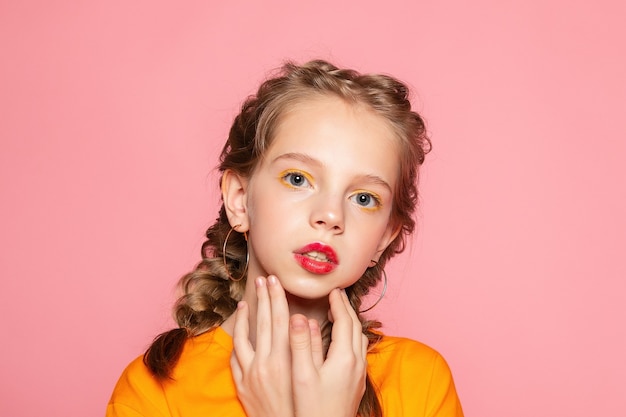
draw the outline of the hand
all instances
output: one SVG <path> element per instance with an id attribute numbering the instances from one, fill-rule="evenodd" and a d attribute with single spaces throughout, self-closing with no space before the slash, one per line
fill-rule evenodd
<path id="1" fill-rule="evenodd" d="M 274 417 L 294 417 L 291 383 L 291 362 L 289 348 L 289 311 L 284 290 L 274 275 L 267 278 L 259 277 L 255 281 L 257 295 L 256 340 L 256 347 L 250 342 L 249 315 L 249 305 L 243 301 L 238 304 L 233 335 L 234 350 L 231 359 L 231 366 L 239 398 L 248 416 L 253 417 L 269 416 Z"/>
<path id="2" fill-rule="evenodd" d="M 292 384 L 295 412 L 298 417 L 319 416 L 354 417 L 365 390 L 367 363 L 366 357 L 368 342 L 367 338 L 362 332 L 362 327 L 357 315 L 350 305 L 344 290 L 335 289 L 329 296 L 331 317 L 334 323 L 327 358 L 323 358 L 322 342 L 319 324 L 301 315 L 294 315 L 290 320 L 290 330 L 289 335 L 292 358 Z"/>

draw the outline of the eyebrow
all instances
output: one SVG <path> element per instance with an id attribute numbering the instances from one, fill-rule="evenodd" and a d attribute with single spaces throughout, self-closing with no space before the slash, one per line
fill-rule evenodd
<path id="1" fill-rule="evenodd" d="M 289 153 L 281 154 L 272 160 L 272 163 L 282 159 L 291 159 L 310 164 L 318 166 L 323 166 L 323 164 L 318 160 L 308 155 L 300 153 L 295 153 L 291 152 Z"/>
<path id="2" fill-rule="evenodd" d="M 306 154 L 289 152 L 289 153 L 282 154 L 273 159 L 271 163 L 284 159 L 289 159 L 298 161 L 319 167 L 322 167 L 324 164 L 320 161 Z M 364 174 L 359 177 L 366 180 L 367 182 L 383 186 L 393 193 L 391 186 L 382 178 L 376 175 L 368 174 Z"/>

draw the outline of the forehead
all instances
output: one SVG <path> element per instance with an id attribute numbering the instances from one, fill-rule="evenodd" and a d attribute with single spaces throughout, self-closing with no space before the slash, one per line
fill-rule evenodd
<path id="1" fill-rule="evenodd" d="M 342 168 L 347 171 L 365 175 L 375 175 L 384 177 L 391 184 L 395 184 L 399 167 L 400 142 L 395 134 L 392 123 L 365 105 L 349 103 L 337 97 L 315 96 L 299 101 L 288 109 L 280 118 L 275 130 L 271 143 L 264 156 L 266 161 L 272 161 L 284 154 L 302 154 L 318 161 L 326 167 Z"/>

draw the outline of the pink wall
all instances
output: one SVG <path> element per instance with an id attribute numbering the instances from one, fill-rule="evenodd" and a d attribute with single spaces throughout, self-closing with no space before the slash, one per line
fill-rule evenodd
<path id="1" fill-rule="evenodd" d="M 101 416 L 112 387 L 126 363 L 142 352 L 153 336 L 171 325 L 169 314 L 174 282 L 196 262 L 204 230 L 216 215 L 215 176 L 216 151 L 241 100 L 252 91 L 265 72 L 287 58 L 323 57 L 366 71 L 387 71 L 415 85 L 418 105 L 428 121 L 435 148 L 424 169 L 420 232 L 410 251 L 389 268 L 390 293 L 377 312 L 390 331 L 419 339 L 439 349 L 450 362 L 468 416 L 496 417 L 622 415 L 626 405 L 625 255 L 626 233 L 626 124 L 625 6 L 623 1 L 414 2 L 388 1 L 243 2 L 145 1 L 127 2 L 18 1 L 0 3 L 0 141 L 1 230 L 0 295 L 1 361 L 0 416 Z"/>

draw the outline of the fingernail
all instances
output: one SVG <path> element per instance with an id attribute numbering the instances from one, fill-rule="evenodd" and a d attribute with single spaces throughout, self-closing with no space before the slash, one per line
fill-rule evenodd
<path id="1" fill-rule="evenodd" d="M 311 330 L 316 330 L 314 331 L 320 330 L 320 327 L 318 321 L 314 319 L 309 319 L 308 322 L 309 326 Z"/>
<path id="2" fill-rule="evenodd" d="M 308 327 L 308 321 L 305 319 L 301 317 L 295 317 L 291 319 L 291 327 L 296 330 L 300 330 L 306 328 L 304 327 Z"/>
<path id="3" fill-rule="evenodd" d="M 265 279 L 262 277 L 258 277 L 257 279 L 256 277 L 255 283 L 257 287 L 263 287 L 265 283 Z"/>
<path id="4" fill-rule="evenodd" d="M 277 280 L 276 276 L 272 275 L 271 274 L 268 278 L 268 283 L 271 285 L 276 285 L 277 281 Z"/>
<path id="5" fill-rule="evenodd" d="M 245 302 L 243 301 L 239 301 L 237 305 L 238 310 L 239 309 L 243 309 L 245 305 Z"/>

